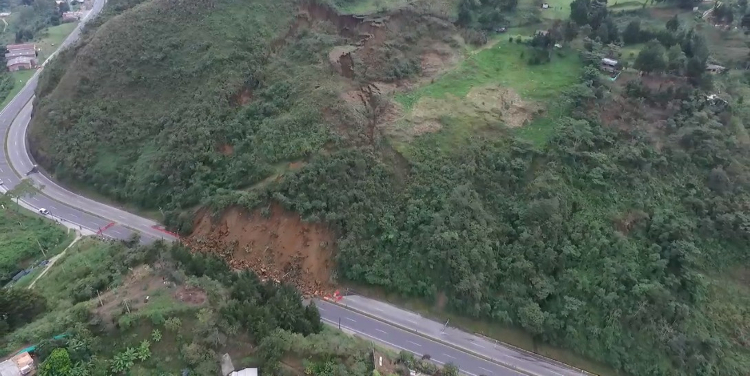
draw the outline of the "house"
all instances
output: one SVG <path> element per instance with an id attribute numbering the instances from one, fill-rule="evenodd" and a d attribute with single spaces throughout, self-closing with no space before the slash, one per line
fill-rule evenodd
<path id="1" fill-rule="evenodd" d="M 714 64 L 707 64 L 706 67 L 706 71 L 713 74 L 721 73 L 726 70 L 726 68 L 722 66 Z"/>
<path id="2" fill-rule="evenodd" d="M 14 44 L 6 46 L 7 53 L 5 54 L 6 62 L 6 66 L 10 72 L 27 69 L 32 69 L 36 67 L 37 63 L 36 46 L 31 43 L 27 43 L 23 44 Z"/>
<path id="3" fill-rule="evenodd" d="M 239 371 L 235 371 L 230 374 L 230 376 L 258 376 L 258 369 L 256 368 L 247 368 Z"/>
<path id="4" fill-rule="evenodd" d="M 600 69 L 607 72 L 614 73 L 618 71 L 618 65 L 620 63 L 616 60 L 607 58 L 602 58 L 601 61 Z"/>
<path id="5" fill-rule="evenodd" d="M 71 11 L 69 12 L 64 12 L 62 15 L 61 21 L 64 23 L 70 22 L 74 22 L 80 20 L 83 15 L 83 12 L 79 11 Z"/>
<path id="6" fill-rule="evenodd" d="M 25 352 L 18 354 L 12 358 L 1 363 L 0 364 L 0 376 L 18 376 L 27 375 L 31 374 L 34 370 L 34 362 L 28 352 Z"/>

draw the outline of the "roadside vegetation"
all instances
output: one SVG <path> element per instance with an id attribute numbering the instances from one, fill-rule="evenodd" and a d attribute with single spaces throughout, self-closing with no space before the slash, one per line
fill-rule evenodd
<path id="1" fill-rule="evenodd" d="M 583 0 L 551 4 L 553 12 L 513 1 L 453 1 L 450 13 L 419 8 L 420 2 L 393 2 L 349 1 L 317 2 L 213 0 L 208 3 L 110 0 L 107 12 L 122 14 L 92 27 L 80 45 L 63 55 L 41 77 L 30 141 L 37 159 L 60 179 L 85 183 L 110 198 L 165 212 L 168 226 L 184 233 L 195 248 L 219 255 L 234 265 L 248 266 L 276 268 L 274 276 L 296 278 L 304 274 L 299 260 L 321 256 L 302 254 L 302 249 L 335 251 L 308 286 L 355 283 L 431 304 L 439 311 L 525 332 L 532 350 L 542 343 L 575 351 L 580 357 L 612 367 L 611 374 L 652 375 L 745 375 L 750 373 L 748 263 L 750 181 L 746 99 L 750 92 L 745 29 L 750 27 L 747 4 L 730 2 L 707 20 L 690 0 L 640 5 Z M 602 71 L 602 58 L 617 60 L 611 75 Z M 277 240 L 257 241 L 253 234 L 267 234 Z M 285 227 L 301 218 L 311 226 Z"/>
<path id="2" fill-rule="evenodd" d="M 33 355 L 39 367 L 39 375 L 174 375 L 189 369 L 190 374 L 207 375 L 218 373 L 221 355 L 228 352 L 236 369 L 260 366 L 266 374 L 287 375 L 315 374 L 358 375 L 374 374 L 373 351 L 384 358 L 384 366 L 379 366 L 379 374 L 391 375 L 407 365 L 434 374 L 439 370 L 428 363 L 414 360 L 412 356 L 373 348 L 371 344 L 333 329 L 323 327 L 315 305 L 304 306 L 300 296 L 293 287 L 260 281 L 251 271 L 236 273 L 228 269 L 224 262 L 211 256 L 192 255 L 179 245 L 171 247 L 164 244 L 137 246 L 120 242 L 107 243 L 92 239 L 86 239 L 72 247 L 31 290 L 13 288 L 0 290 L 0 306 L 4 312 L 2 350 L 6 354 L 13 354 L 25 345 L 34 344 Z M 455 368 L 448 367 L 445 376 L 457 375 Z"/>
<path id="3" fill-rule="evenodd" d="M 54 256 L 62 251 L 72 241 L 72 235 L 69 235 L 64 227 L 57 225 L 51 221 L 27 212 L 13 202 L 11 197 L 5 193 L 2 197 L 0 213 L 0 284 L 5 285 L 20 272 Z"/>

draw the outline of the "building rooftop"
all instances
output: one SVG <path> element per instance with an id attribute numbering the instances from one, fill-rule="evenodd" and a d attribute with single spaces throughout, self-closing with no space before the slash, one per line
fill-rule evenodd
<path id="1" fill-rule="evenodd" d="M 35 49 L 35 44 L 31 43 L 24 43 L 20 44 L 10 44 L 6 46 L 7 51 L 12 51 L 22 49 L 20 50 L 29 49 Z"/>
<path id="2" fill-rule="evenodd" d="M 8 67 L 16 64 L 33 63 L 34 59 L 36 58 L 25 56 L 20 56 L 22 57 L 17 57 L 7 60 L 6 65 Z M 5 375 L 0 375 L 0 376 L 4 376 Z"/>
<path id="3" fill-rule="evenodd" d="M 256 368 L 247 368 L 239 371 L 235 371 L 230 374 L 230 376 L 258 376 L 258 369 Z"/>
<path id="4" fill-rule="evenodd" d="M 26 56 L 35 57 L 36 55 L 36 51 L 32 49 L 26 49 L 22 50 L 14 50 L 9 52 L 5 54 L 6 59 L 10 59 L 15 57 Z"/>
<path id="5" fill-rule="evenodd" d="M 604 58 L 600 61 L 604 64 L 611 65 L 617 65 L 618 63 L 618 61 L 613 59 L 605 58 Z"/>

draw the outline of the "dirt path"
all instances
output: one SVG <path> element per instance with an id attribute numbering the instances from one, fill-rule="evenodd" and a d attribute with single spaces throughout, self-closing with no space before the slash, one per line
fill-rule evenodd
<path id="1" fill-rule="evenodd" d="M 82 237 L 78 232 L 75 238 L 68 247 L 67 247 L 59 254 L 50 259 L 49 263 L 46 266 L 45 270 L 36 277 L 29 286 L 28 289 L 32 289 L 36 282 L 36 281 L 46 274 L 51 267 L 55 264 L 57 260 L 65 254 L 76 242 L 82 238 Z"/>

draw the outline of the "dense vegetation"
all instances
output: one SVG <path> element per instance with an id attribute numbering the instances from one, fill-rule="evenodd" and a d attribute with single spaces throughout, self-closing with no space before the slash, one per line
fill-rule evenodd
<path id="1" fill-rule="evenodd" d="M 420 135 L 403 148 L 408 159 L 395 157 L 389 139 L 372 136 L 375 107 L 357 115 L 347 111 L 337 99 L 341 82 L 328 66 L 327 54 L 333 46 L 347 44 L 330 23 L 280 39 L 295 9 L 292 1 L 243 3 L 237 0 L 179 3 L 151 0 L 103 23 L 77 50 L 67 53 L 42 79 L 32 135 L 36 156 L 61 178 L 83 181 L 114 198 L 168 211 L 168 224 L 189 233 L 193 206 L 210 205 L 218 211 L 234 204 L 252 209 L 273 199 L 311 221 L 322 221 L 338 232 L 337 265 L 340 278 L 375 286 L 409 297 L 446 301 L 448 308 L 467 316 L 525 329 L 538 340 L 565 347 L 634 375 L 746 375 L 750 370 L 750 292 L 739 282 L 747 270 L 750 229 L 750 159 L 742 95 L 734 95 L 726 108 L 705 100 L 712 86 L 728 85 L 728 77 L 706 78 L 707 44 L 698 31 L 672 23 L 645 33 L 639 24 L 621 30 L 603 2 L 576 0 L 571 6 L 571 21 L 555 23 L 548 35 L 528 42 L 551 55 L 556 41 L 582 39 L 581 61 L 589 65 L 558 102 L 563 115 L 548 119 L 550 138 L 532 145 L 520 132 L 472 132 L 458 148 L 442 148 L 441 132 Z M 232 277 L 208 259 L 195 263 L 183 259 L 187 273 L 254 289 L 252 293 L 228 289 L 235 300 L 217 312 L 261 341 L 278 328 L 304 333 L 315 332 L 311 313 L 300 309 L 294 321 L 275 322 L 273 309 L 253 311 L 239 297 L 276 305 L 251 274 Z M 624 39 L 628 45 L 647 42 L 634 65 L 643 72 L 674 74 L 664 85 L 643 83 L 636 74 L 629 84 L 605 82 L 595 67 Z M 482 19 L 482 15 L 502 14 L 510 2 L 465 2 L 459 15 L 467 28 L 493 28 L 502 18 Z M 306 167 L 274 180 L 288 162 L 306 160 Z M 292 292 L 279 287 L 279 305 L 292 304 Z M 409 68 L 409 61 L 393 57 L 385 63 Z M 385 81 L 404 77 L 377 75 Z M 503 72 L 501 63 L 488 74 Z M 134 3 L 112 0 L 113 5 Z"/>

